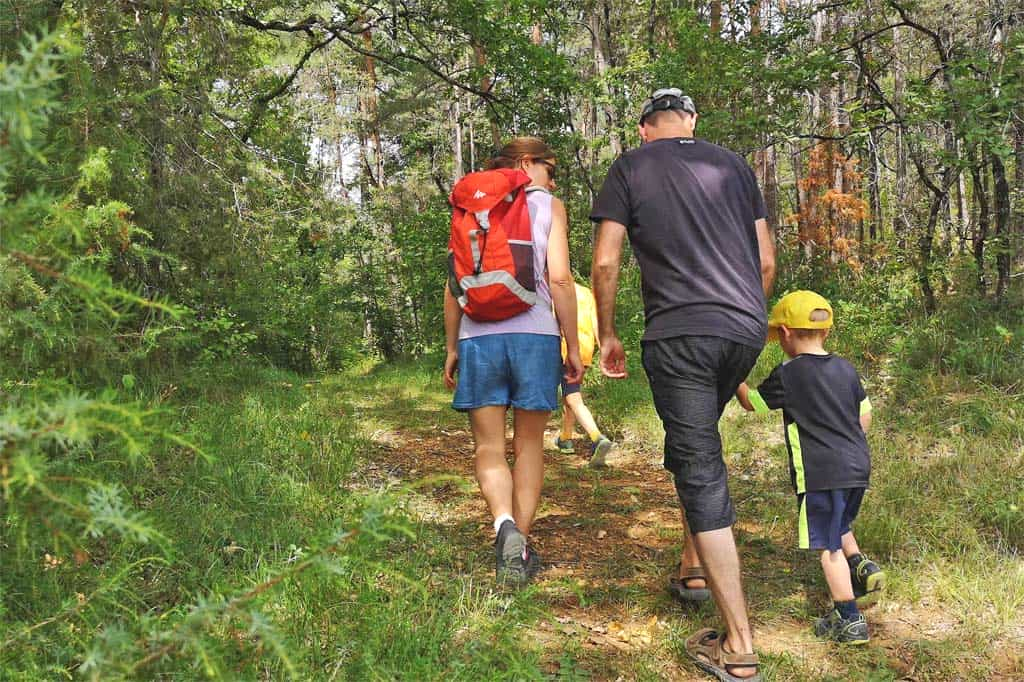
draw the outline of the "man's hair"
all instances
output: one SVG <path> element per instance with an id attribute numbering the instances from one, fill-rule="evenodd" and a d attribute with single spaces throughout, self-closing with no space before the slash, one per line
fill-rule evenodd
<path id="1" fill-rule="evenodd" d="M 678 109 L 662 110 L 656 111 L 648 115 L 644 121 L 644 125 L 656 127 L 681 123 L 694 116 L 688 112 Z"/>

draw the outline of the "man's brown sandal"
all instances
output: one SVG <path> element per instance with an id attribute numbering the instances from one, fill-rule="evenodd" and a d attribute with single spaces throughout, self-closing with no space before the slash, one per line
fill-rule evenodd
<path id="1" fill-rule="evenodd" d="M 702 602 L 711 599 L 711 592 L 707 587 L 707 578 L 701 566 L 686 568 L 682 577 L 670 577 L 668 589 L 673 598 L 684 603 Z M 705 587 L 699 588 L 693 588 L 689 587 L 690 582 L 698 579 L 705 581 Z"/>
<path id="2" fill-rule="evenodd" d="M 714 676 L 722 682 L 761 682 L 762 678 L 759 672 L 749 677 L 739 677 L 729 673 L 732 669 L 744 667 L 760 668 L 760 663 L 757 654 L 737 653 L 725 651 L 722 646 L 726 638 L 713 629 L 706 628 L 699 631 L 687 639 L 685 646 L 688 656 L 704 671 Z"/>

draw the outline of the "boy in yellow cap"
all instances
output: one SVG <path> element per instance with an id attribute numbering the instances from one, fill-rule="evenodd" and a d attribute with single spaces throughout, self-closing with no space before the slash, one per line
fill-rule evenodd
<path id="1" fill-rule="evenodd" d="M 563 413 L 561 431 L 555 442 L 556 448 L 564 454 L 575 454 L 575 445 L 573 441 L 575 425 L 577 421 L 590 438 L 590 456 L 588 462 L 589 467 L 599 468 L 606 466 L 608 454 L 615 444 L 600 431 L 591 412 L 582 399 L 581 383 L 569 384 L 563 380 L 561 387 L 563 402 Z M 592 363 L 596 342 L 597 321 L 595 300 L 592 291 L 586 287 L 575 283 L 578 313 L 577 326 L 581 357 L 585 372 Z M 565 357 L 566 345 L 563 337 L 562 344 L 563 359 Z"/>
<path id="2" fill-rule="evenodd" d="M 783 410 L 786 442 L 790 458 L 791 481 L 796 492 L 799 510 L 799 547 L 820 550 L 822 566 L 834 604 L 833 610 L 815 623 L 815 634 L 843 643 L 864 644 L 869 640 L 868 626 L 855 600 L 884 588 L 885 573 L 861 553 L 850 527 L 856 517 L 869 480 L 870 456 L 865 434 L 871 422 L 871 405 L 856 371 L 850 363 L 826 351 L 823 346 L 833 324 L 833 311 L 827 299 L 811 291 L 795 291 L 786 295 L 771 309 L 768 340 L 777 340 L 789 359 L 776 367 L 755 391 L 743 383 L 737 391 L 737 399 L 747 411 Z"/>

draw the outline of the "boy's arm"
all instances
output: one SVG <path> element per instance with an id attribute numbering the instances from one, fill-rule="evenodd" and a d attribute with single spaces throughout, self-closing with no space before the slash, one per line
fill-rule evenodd
<path id="1" fill-rule="evenodd" d="M 872 407 L 870 401 L 867 397 L 864 397 L 860 404 L 860 414 L 859 418 L 862 429 L 866 433 L 869 431 L 872 420 Z"/>
<path id="2" fill-rule="evenodd" d="M 759 389 L 750 389 L 746 382 L 742 382 L 738 388 L 736 394 L 737 400 L 746 411 L 762 413 L 771 411 L 772 407 L 767 404 Z"/>
<path id="3" fill-rule="evenodd" d="M 786 391 L 782 375 L 782 365 L 774 369 L 765 380 L 761 382 L 757 389 L 751 389 L 746 382 L 741 383 L 737 390 L 736 395 L 738 401 L 745 410 L 760 413 L 764 413 L 776 409 L 784 408 Z"/>
<path id="4" fill-rule="evenodd" d="M 755 409 L 749 398 L 749 385 L 744 381 L 739 386 L 736 392 L 736 396 L 737 400 L 746 411 L 751 412 L 755 410 Z"/>

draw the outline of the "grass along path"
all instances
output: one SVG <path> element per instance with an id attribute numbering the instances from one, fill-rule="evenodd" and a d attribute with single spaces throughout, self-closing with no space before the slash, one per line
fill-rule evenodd
<path id="1" fill-rule="evenodd" d="M 497 608 L 517 645 L 534 654 L 540 673 L 559 679 L 706 679 L 686 659 L 681 642 L 696 628 L 718 625 L 714 608 L 685 609 L 670 599 L 664 588 L 679 556 L 681 527 L 674 490 L 660 460 L 660 430 L 643 381 L 636 371 L 626 383 L 597 382 L 588 393 L 597 416 L 623 445 L 612 469 L 588 470 L 583 457 L 559 454 L 549 443 L 558 428 L 554 417 L 549 428 L 545 489 L 533 535 L 547 568 L 531 588 L 510 597 L 493 589 L 493 534 L 489 514 L 472 478 L 472 442 L 464 417 L 448 408 L 449 397 L 432 369 L 422 364 L 378 368 L 349 378 L 336 388 L 348 398 L 369 449 L 353 480 L 357 487 L 377 488 L 424 482 L 408 500 L 408 513 L 435 532 L 435 542 L 424 551 L 442 556 L 426 584 L 460 583 L 477 597 L 462 603 L 464 623 L 454 642 L 468 646 L 496 606 L 480 592 L 500 602 Z M 876 476 L 857 528 L 862 547 L 884 565 L 891 577 L 891 590 L 867 612 L 874 639 L 865 649 L 838 648 L 813 637 L 810 621 L 827 608 L 827 594 L 816 556 L 795 549 L 793 507 L 778 417 L 752 417 L 731 404 L 723 420 L 722 430 L 739 517 L 736 530 L 757 644 L 768 680 L 846 679 L 881 680 L 1024 679 L 1024 620 L 1018 615 L 1024 603 L 1024 570 L 1016 550 L 983 541 L 967 548 L 955 539 L 913 537 L 916 522 L 899 523 L 899 510 L 921 498 L 933 507 L 932 490 L 917 488 L 894 489 L 908 461 L 950 458 L 949 448 L 914 452 L 913 447 L 931 448 L 926 439 L 899 437 L 886 427 L 884 385 L 874 392 L 878 427 L 872 435 Z M 498 673 L 495 677 L 523 677 L 524 673 Z M 437 608 L 461 608 L 442 601 Z"/>

